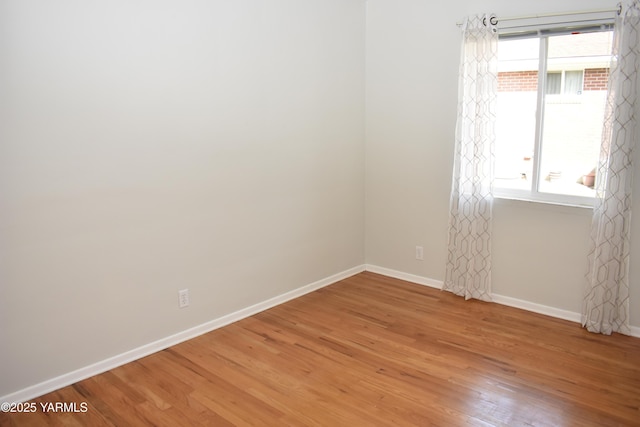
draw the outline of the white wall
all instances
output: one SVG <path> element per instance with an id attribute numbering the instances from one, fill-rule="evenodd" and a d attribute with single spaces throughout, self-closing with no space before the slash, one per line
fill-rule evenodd
<path id="1" fill-rule="evenodd" d="M 364 263 L 364 2 L 339 0 L 129 1 L 89 2 L 81 0 L 41 1 L 3 0 L 0 4 L 0 357 L 0 396 L 105 359 Z M 179 311 L 177 290 L 190 288 L 191 306 Z"/>
<path id="2" fill-rule="evenodd" d="M 616 0 L 571 0 L 527 2 L 500 0 L 464 0 L 453 3 L 438 3 L 415 0 L 369 0 L 367 6 L 367 102 L 366 255 L 368 264 L 432 279 L 443 280 L 446 256 L 448 204 L 450 190 L 457 94 L 460 32 L 455 24 L 469 14 L 494 12 L 499 16 L 515 16 L 553 12 L 614 8 Z M 510 201 L 497 201 L 494 210 L 494 293 L 572 312 L 580 311 L 589 240 L 590 210 Z M 640 215 L 635 215 L 633 224 L 631 274 L 631 324 L 640 327 L 640 270 L 634 267 L 640 265 Z M 424 246 L 425 261 L 415 261 L 415 245 Z M 640 196 L 636 196 L 633 210 L 640 211 Z M 636 175 L 636 188 L 640 188 L 640 170 Z"/>

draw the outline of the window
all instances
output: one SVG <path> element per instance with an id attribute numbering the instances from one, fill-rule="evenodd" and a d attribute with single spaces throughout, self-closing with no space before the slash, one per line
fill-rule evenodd
<path id="1" fill-rule="evenodd" d="M 581 95 L 583 88 L 583 70 L 574 71 L 565 70 L 559 71 L 547 72 L 546 81 L 546 86 L 545 95 L 551 95 L 561 94 L 570 95 Z"/>
<path id="2" fill-rule="evenodd" d="M 607 90 L 608 69 L 611 59 L 612 31 L 604 29 L 591 32 L 563 34 L 550 32 L 526 37 L 500 36 L 499 47 L 498 104 L 496 130 L 496 155 L 494 193 L 497 197 L 513 198 L 579 205 L 592 205 L 594 196 L 593 184 L 599 154 Z"/>

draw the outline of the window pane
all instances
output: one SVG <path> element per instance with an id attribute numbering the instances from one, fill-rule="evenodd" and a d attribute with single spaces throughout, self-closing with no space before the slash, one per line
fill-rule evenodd
<path id="1" fill-rule="evenodd" d="M 502 40 L 499 43 L 498 107 L 496 129 L 496 145 L 495 149 L 496 157 L 494 186 L 498 188 L 530 190 L 531 186 L 532 168 L 536 120 L 537 86 L 539 62 L 539 38 L 530 39 Z"/>
<path id="2" fill-rule="evenodd" d="M 606 85 L 590 85 L 583 90 L 583 71 L 576 71 L 575 68 L 582 68 L 588 76 L 595 75 L 595 69 L 602 75 L 602 70 L 609 67 L 612 35 L 608 32 L 577 34 L 549 37 L 548 71 L 565 72 L 564 94 L 577 94 L 582 91 L 581 97 L 545 97 L 539 189 L 542 192 L 594 197 L 593 191 L 588 185 L 589 178 L 584 179 L 596 166 L 599 153 L 606 94 Z"/>
<path id="3" fill-rule="evenodd" d="M 561 83 L 562 73 L 560 72 L 547 73 L 546 88 L 546 94 L 561 94 Z"/>
<path id="4" fill-rule="evenodd" d="M 576 95 L 580 95 L 582 93 L 583 83 L 583 70 L 577 71 L 565 71 L 565 83 L 564 94 Z"/>

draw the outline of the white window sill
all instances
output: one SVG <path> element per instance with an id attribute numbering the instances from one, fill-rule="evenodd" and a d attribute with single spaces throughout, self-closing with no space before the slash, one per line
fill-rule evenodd
<path id="1" fill-rule="evenodd" d="M 494 192 L 494 199 L 505 201 L 513 201 L 518 202 L 533 203 L 541 205 L 548 205 L 582 209 L 586 211 L 592 211 L 594 206 L 595 198 L 577 197 L 555 195 L 536 197 L 529 194 L 508 194 L 500 192 Z"/>

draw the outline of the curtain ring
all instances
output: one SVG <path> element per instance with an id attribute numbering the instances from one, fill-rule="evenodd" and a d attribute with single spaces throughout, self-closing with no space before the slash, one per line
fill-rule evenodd
<path id="1" fill-rule="evenodd" d="M 617 15 L 621 15 L 622 13 L 622 3 L 620 3 L 622 2 L 618 3 L 618 6 Z"/>
<path id="2" fill-rule="evenodd" d="M 489 17 L 489 21 L 490 25 L 495 26 L 499 23 L 498 22 L 496 15 L 492 15 Z M 486 20 L 486 16 L 484 16 L 482 22 L 484 26 L 487 26 Z"/>

